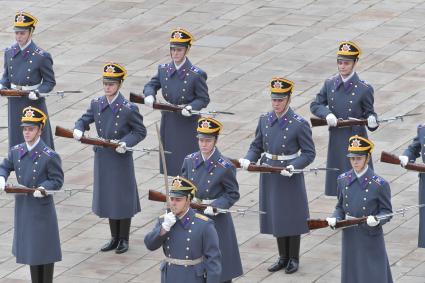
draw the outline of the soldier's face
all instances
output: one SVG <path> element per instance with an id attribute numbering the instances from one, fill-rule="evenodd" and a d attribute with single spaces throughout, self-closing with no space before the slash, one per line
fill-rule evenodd
<path id="1" fill-rule="evenodd" d="M 15 39 L 17 43 L 21 46 L 23 46 L 29 42 L 31 34 L 29 29 L 24 31 L 15 31 Z"/>
<path id="2" fill-rule="evenodd" d="M 214 138 L 199 138 L 198 141 L 199 148 L 201 152 L 203 155 L 207 155 L 211 153 L 213 150 L 216 143 L 216 139 Z"/>
<path id="3" fill-rule="evenodd" d="M 170 47 L 170 52 L 172 60 L 177 64 L 177 65 L 182 63 L 185 57 L 186 53 L 186 47 Z"/>
<path id="4" fill-rule="evenodd" d="M 350 75 L 353 71 L 355 63 L 355 61 L 353 60 L 344 60 L 338 59 L 337 62 L 338 70 L 340 74 L 342 77 L 346 77 Z"/>
<path id="5" fill-rule="evenodd" d="M 287 97 L 276 99 L 272 99 L 272 104 L 273 110 L 278 116 L 282 114 L 286 110 L 289 100 L 289 96 L 285 96 Z"/>
<path id="6" fill-rule="evenodd" d="M 41 134 L 41 127 L 37 126 L 24 126 L 23 129 L 23 134 L 25 142 L 31 144 L 37 140 L 37 139 Z"/>
<path id="7" fill-rule="evenodd" d="M 117 93 L 119 89 L 121 84 L 117 82 L 105 82 L 104 80 L 103 84 L 104 92 L 105 92 L 105 96 L 109 97 L 113 96 Z"/>
<path id="8" fill-rule="evenodd" d="M 173 213 L 177 216 L 181 216 L 186 212 L 189 207 L 190 203 L 190 201 L 189 197 L 170 197 L 170 208 Z"/>
<path id="9" fill-rule="evenodd" d="M 357 156 L 353 157 L 350 157 L 349 159 L 352 167 L 355 171 L 359 173 L 360 172 L 365 168 L 367 160 L 367 156 Z"/>

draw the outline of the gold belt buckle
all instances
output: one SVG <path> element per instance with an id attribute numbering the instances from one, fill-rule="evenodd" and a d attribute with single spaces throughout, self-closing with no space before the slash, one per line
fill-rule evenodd
<path id="1" fill-rule="evenodd" d="M 23 87 L 18 85 L 15 85 L 15 89 L 18 90 L 22 90 Z"/>
<path id="2" fill-rule="evenodd" d="M 278 160 L 278 155 L 276 155 L 272 154 L 272 160 Z"/>

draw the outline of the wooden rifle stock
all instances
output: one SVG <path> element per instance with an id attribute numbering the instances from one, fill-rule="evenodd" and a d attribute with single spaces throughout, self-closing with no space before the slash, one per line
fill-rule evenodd
<path id="1" fill-rule="evenodd" d="M 359 125 L 367 125 L 367 120 L 365 119 L 360 119 L 356 120 L 338 120 L 337 122 L 337 126 L 335 127 L 347 127 Z M 313 127 L 322 126 L 326 126 L 328 125 L 326 119 L 323 119 L 315 117 L 311 117 L 310 119 L 312 126 Z"/>
<path id="2" fill-rule="evenodd" d="M 5 89 L 1 89 L 0 92 L 0 96 L 9 97 L 23 97 L 28 96 L 28 95 L 30 91 L 24 90 Z"/>
<path id="3" fill-rule="evenodd" d="M 366 223 L 367 219 L 367 217 L 362 217 L 360 218 L 356 218 L 343 220 L 337 221 L 335 226 L 333 227 L 336 228 L 342 228 L 357 225 L 364 223 Z M 312 230 L 324 228 L 329 227 L 328 222 L 324 219 L 308 219 L 307 222 L 309 229 Z"/>
<path id="4" fill-rule="evenodd" d="M 85 137 L 83 136 L 79 141 L 84 144 L 86 144 L 100 146 L 115 149 L 120 145 L 109 141 L 96 138 L 91 138 Z M 56 126 L 55 135 L 56 136 L 68 138 L 73 138 L 73 133 L 71 130 L 63 128 L 59 126 Z"/>
<path id="5" fill-rule="evenodd" d="M 184 108 L 175 105 L 162 103 L 154 102 L 153 104 L 153 108 L 159 110 L 167 111 L 178 112 L 182 110 Z M 144 104 L 144 97 L 137 95 L 134 93 L 130 92 L 130 102 L 132 102 L 140 104 Z"/>
<path id="6" fill-rule="evenodd" d="M 281 167 L 269 166 L 250 164 L 248 167 L 247 171 L 253 172 L 270 173 L 279 173 L 286 168 Z M 230 159 L 230 160 L 236 168 L 241 168 L 239 161 L 235 159 Z"/>
<path id="7" fill-rule="evenodd" d="M 398 165 L 400 165 L 400 161 L 398 156 L 384 151 L 382 151 L 380 161 L 386 163 Z M 425 165 L 422 164 L 408 163 L 407 164 L 404 168 L 409 170 L 425 173 Z"/>
<path id="8" fill-rule="evenodd" d="M 152 190 L 149 190 L 148 199 L 152 201 L 162 202 L 166 202 L 166 195 L 160 192 Z M 191 206 L 192 209 L 194 209 L 202 211 L 206 209 L 207 207 L 208 206 L 204 204 L 200 204 L 191 202 L 190 206 Z M 216 214 L 218 212 L 217 209 L 218 208 L 213 208 L 213 210 Z"/>
<path id="9" fill-rule="evenodd" d="M 15 186 L 6 185 L 4 191 L 7 193 L 34 193 L 37 189 L 30 188 L 24 187 L 13 187 Z M 43 196 L 47 196 L 47 193 L 43 190 L 39 190 Z"/>

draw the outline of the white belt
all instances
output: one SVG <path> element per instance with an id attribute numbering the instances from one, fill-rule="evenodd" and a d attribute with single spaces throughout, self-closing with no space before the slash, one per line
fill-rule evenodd
<path id="1" fill-rule="evenodd" d="M 193 200 L 193 202 L 195 202 L 199 204 L 203 204 L 208 205 L 215 201 L 217 199 L 204 199 L 204 200 L 194 197 Z"/>
<path id="2" fill-rule="evenodd" d="M 171 264 L 185 266 L 192 266 L 203 262 L 203 257 L 202 257 L 195 259 L 191 260 L 185 259 L 178 259 L 167 257 L 165 258 L 165 262 L 167 262 Z"/>
<path id="3" fill-rule="evenodd" d="M 296 153 L 289 155 L 276 155 L 265 152 L 266 159 L 267 158 L 273 160 L 277 160 L 281 161 L 286 160 L 290 160 L 295 158 L 298 157 L 298 153 Z"/>
<path id="4" fill-rule="evenodd" d="M 29 86 L 21 86 L 13 84 L 11 84 L 11 88 L 15 90 L 19 90 L 30 91 L 38 89 L 38 88 L 41 84 L 40 82 L 40 84 Z"/>

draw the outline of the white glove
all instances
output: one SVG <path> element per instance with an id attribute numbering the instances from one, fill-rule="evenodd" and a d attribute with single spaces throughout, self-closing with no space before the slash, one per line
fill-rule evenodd
<path id="1" fill-rule="evenodd" d="M 336 116 L 332 113 L 331 113 L 326 116 L 326 119 L 327 123 L 330 127 L 334 127 L 337 126 L 337 122 L 338 120 Z"/>
<path id="2" fill-rule="evenodd" d="M 176 217 L 173 212 L 169 212 L 164 215 L 164 222 L 162 224 L 162 228 L 168 232 L 171 228 L 176 222 Z"/>
<path id="3" fill-rule="evenodd" d="M 329 226 L 331 227 L 335 227 L 336 223 L 337 222 L 335 217 L 327 217 L 326 220 Z"/>
<path id="4" fill-rule="evenodd" d="M 40 190 L 46 190 L 42 187 L 38 187 L 38 189 L 34 191 L 33 196 L 36 198 L 43 198 L 44 196 L 41 192 Z"/>
<path id="5" fill-rule="evenodd" d="M 367 217 L 367 225 L 371 226 L 372 227 L 378 226 L 377 225 L 381 222 L 374 216 L 371 215 Z"/>
<path id="6" fill-rule="evenodd" d="M 153 95 L 148 95 L 150 96 L 146 96 L 144 99 L 144 104 L 149 107 L 153 108 L 153 104 L 155 101 L 155 99 Z"/>
<path id="7" fill-rule="evenodd" d="M 73 135 L 74 139 L 79 140 L 82 138 L 83 134 L 83 132 L 82 131 L 78 129 L 74 129 L 73 131 Z"/>
<path id="8" fill-rule="evenodd" d="M 115 149 L 117 153 L 124 154 L 127 150 L 126 143 L 124 142 L 119 142 L 119 146 Z"/>
<path id="9" fill-rule="evenodd" d="M 409 161 L 409 160 L 408 156 L 402 155 L 403 156 L 399 156 L 400 164 L 402 167 L 405 167 Z"/>
<path id="10" fill-rule="evenodd" d="M 192 111 L 192 106 L 188 105 L 184 107 L 181 112 L 183 116 L 189 117 L 192 116 L 191 109 Z"/>
<path id="11" fill-rule="evenodd" d="M 28 95 L 28 98 L 31 100 L 37 100 L 39 99 L 37 91 L 30 91 Z"/>
<path id="12" fill-rule="evenodd" d="M 378 126 L 378 124 L 375 116 L 374 115 L 370 115 L 367 120 L 368 127 L 371 128 L 377 128 Z"/>
<path id="13" fill-rule="evenodd" d="M 215 216 L 219 213 L 215 213 L 212 206 L 206 206 L 208 207 L 204 210 L 204 214 L 214 216 Z"/>
<path id="14" fill-rule="evenodd" d="M 287 169 L 283 169 L 280 173 L 282 176 L 289 177 L 290 177 L 294 174 L 290 171 L 294 170 L 294 166 L 292 165 L 290 165 L 285 168 Z"/>
<path id="15" fill-rule="evenodd" d="M 251 164 L 250 160 L 242 158 L 241 158 L 237 161 L 239 161 L 240 165 L 243 170 L 247 170 L 249 165 Z"/>
<path id="16" fill-rule="evenodd" d="M 2 176 L 0 176 L 0 189 L 2 192 L 5 188 L 5 186 L 6 182 L 4 177 Z"/>

